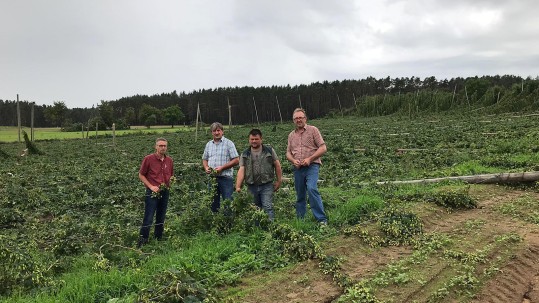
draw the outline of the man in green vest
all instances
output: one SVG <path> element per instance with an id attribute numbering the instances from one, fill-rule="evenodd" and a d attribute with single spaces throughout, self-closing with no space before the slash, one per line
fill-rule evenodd
<path id="1" fill-rule="evenodd" d="M 280 163 L 275 151 L 272 147 L 262 144 L 262 132 L 258 129 L 252 129 L 249 134 L 249 142 L 250 146 L 241 154 L 239 162 L 240 167 L 237 174 L 236 186 L 236 192 L 240 192 L 243 181 L 247 184 L 249 190 L 254 197 L 254 202 L 256 206 L 263 209 L 268 215 L 269 219 L 273 221 L 274 217 L 273 204 L 273 193 L 280 188 L 282 180 L 282 171 Z"/>

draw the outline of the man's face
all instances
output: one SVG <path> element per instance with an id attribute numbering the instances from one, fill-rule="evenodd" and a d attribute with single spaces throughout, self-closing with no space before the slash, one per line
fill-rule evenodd
<path id="1" fill-rule="evenodd" d="M 256 149 L 260 147 L 262 143 L 262 137 L 259 135 L 253 136 L 255 135 L 249 135 L 249 143 L 252 148 Z"/>
<path id="2" fill-rule="evenodd" d="M 216 128 L 216 129 L 212 131 L 212 135 L 214 140 L 220 140 L 222 138 L 223 134 L 224 133 L 222 129 L 218 128 Z"/>
<path id="3" fill-rule="evenodd" d="M 298 128 L 302 128 L 305 126 L 306 122 L 306 117 L 304 113 L 300 111 L 293 114 L 293 121 L 297 129 Z"/>
<path id="4" fill-rule="evenodd" d="M 157 141 L 155 146 L 156 152 L 157 153 L 161 155 L 162 155 L 166 154 L 167 150 L 167 142 L 165 141 Z"/>

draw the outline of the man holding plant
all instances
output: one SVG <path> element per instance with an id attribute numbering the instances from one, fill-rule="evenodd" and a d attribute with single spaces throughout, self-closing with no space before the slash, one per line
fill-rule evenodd
<path id="1" fill-rule="evenodd" d="M 296 214 L 298 218 L 304 218 L 306 211 L 306 206 L 307 194 L 309 199 L 309 203 L 314 216 L 322 227 L 327 225 L 327 218 L 325 213 L 322 199 L 317 187 L 318 176 L 321 163 L 320 157 L 327 152 L 326 145 L 318 128 L 307 124 L 307 119 L 305 111 L 301 108 L 296 108 L 293 113 L 293 121 L 295 125 L 295 129 L 288 135 L 288 143 L 286 155 L 287 159 L 291 162 L 294 168 L 294 181 L 297 198 L 296 203 Z"/>
<path id="2" fill-rule="evenodd" d="M 171 183 L 171 178 L 173 181 L 173 161 L 171 157 L 166 154 L 168 142 L 163 138 L 158 138 L 155 142 L 155 152 L 144 157 L 139 172 L 139 178 L 146 187 L 145 198 L 145 208 L 142 226 L 140 230 L 140 237 L 137 244 L 139 248 L 148 242 L 150 230 L 153 223 L 153 218 L 155 213 L 155 219 L 154 236 L 157 240 L 161 239 L 163 234 L 165 217 L 169 198 L 169 190 Z"/>
<path id="3" fill-rule="evenodd" d="M 211 206 L 212 212 L 217 212 L 220 207 L 221 198 L 231 200 L 234 189 L 233 178 L 233 167 L 239 164 L 239 156 L 234 143 L 230 140 L 224 137 L 224 132 L 223 125 L 217 121 L 211 124 L 210 128 L 213 138 L 206 145 L 202 157 L 202 161 L 205 172 L 215 178 L 216 184 L 216 189 Z"/>

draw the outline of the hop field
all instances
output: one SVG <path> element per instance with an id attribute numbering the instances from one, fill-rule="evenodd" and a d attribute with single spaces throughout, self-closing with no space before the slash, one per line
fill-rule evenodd
<path id="1" fill-rule="evenodd" d="M 432 302 L 465 301 L 480 297 L 499 271 L 510 263 L 510 256 L 522 257 L 533 273 L 539 273 L 525 251 L 539 251 L 539 244 L 527 233 L 537 229 L 537 204 L 518 201 L 538 201 L 535 187 L 472 186 L 457 182 L 426 185 L 375 185 L 376 182 L 491 173 L 539 171 L 539 116 L 506 114 L 494 116 L 437 116 L 409 119 L 397 117 L 373 118 L 348 117 L 308 121 L 320 129 L 328 147 L 320 173 L 320 188 L 330 221 L 329 229 L 319 229 L 311 216 L 301 222 L 295 219 L 293 185 L 289 180 L 275 196 L 276 223 L 266 222 L 264 213 L 251 207 L 249 194 L 242 193 L 229 203 L 233 216 L 213 215 L 209 207 L 211 198 L 207 189 L 208 179 L 201 166 L 201 154 L 210 135 L 207 131 L 196 140 L 194 130 L 163 134 L 169 140 L 169 154 L 174 158 L 176 182 L 172 188 L 163 242 L 152 241 L 141 249 L 134 248 L 143 213 L 143 185 L 138 179 L 138 169 L 143 157 L 152 151 L 156 134 L 134 134 L 109 138 L 36 141 L 35 145 L 43 154 L 19 155 L 26 146 L 18 143 L 0 143 L 0 298 L 6 302 L 268 302 L 313 302 L 315 297 L 338 302 Z M 264 142 L 273 146 L 281 160 L 284 177 L 292 177 L 292 170 L 285 157 L 287 137 L 293 124 L 261 125 Z M 234 141 L 239 152 L 247 148 L 248 125 L 225 129 L 225 136 Z M 501 228 L 493 223 L 518 220 L 526 227 Z M 374 260 L 377 253 L 380 261 L 377 266 L 357 265 L 364 260 Z M 322 287 L 324 292 L 307 294 L 314 285 Z M 493 205 L 503 196 L 507 204 Z"/>

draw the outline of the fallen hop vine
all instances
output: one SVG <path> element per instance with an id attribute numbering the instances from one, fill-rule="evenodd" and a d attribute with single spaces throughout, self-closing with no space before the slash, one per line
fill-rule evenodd
<path id="1" fill-rule="evenodd" d="M 174 176 L 173 175 L 170 179 L 169 184 L 171 185 L 167 186 L 165 183 L 161 183 L 157 192 L 152 192 L 151 194 L 151 198 L 153 198 L 160 199 L 162 196 L 162 192 L 165 191 L 170 191 L 170 190 L 172 186 L 176 181 L 176 177 Z"/>

